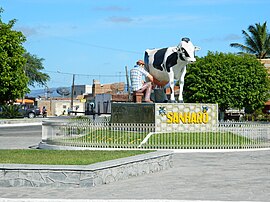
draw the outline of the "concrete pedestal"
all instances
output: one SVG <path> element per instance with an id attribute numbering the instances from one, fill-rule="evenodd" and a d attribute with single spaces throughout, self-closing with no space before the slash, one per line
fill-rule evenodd
<path id="1" fill-rule="evenodd" d="M 160 132 L 181 131 L 210 130 L 208 128 L 212 128 L 217 125 L 218 121 L 218 105 L 216 104 L 189 103 L 112 103 L 111 123 L 151 123 L 155 124 L 156 131 Z"/>
<path id="2" fill-rule="evenodd" d="M 111 122 L 114 123 L 155 123 L 155 104 L 149 103 L 112 103 L 111 110 Z"/>

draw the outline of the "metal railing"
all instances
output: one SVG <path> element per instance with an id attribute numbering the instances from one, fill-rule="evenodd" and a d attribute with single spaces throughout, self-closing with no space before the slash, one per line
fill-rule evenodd
<path id="1" fill-rule="evenodd" d="M 174 132 L 155 132 L 155 124 L 114 123 L 110 123 L 108 119 L 88 120 L 75 120 L 54 122 L 46 121 L 43 122 L 42 139 L 46 144 L 55 145 L 77 147 L 102 148 L 142 149 L 238 149 L 261 148 L 270 148 L 270 123 L 243 122 L 225 122 L 217 124 L 207 131 L 193 131 L 179 132 L 176 127 Z"/>

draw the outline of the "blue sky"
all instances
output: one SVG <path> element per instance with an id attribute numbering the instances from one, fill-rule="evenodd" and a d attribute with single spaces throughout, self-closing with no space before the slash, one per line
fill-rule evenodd
<path id="1" fill-rule="evenodd" d="M 10 19 L 17 19 L 15 29 L 23 32 L 27 39 L 24 46 L 28 52 L 44 59 L 45 72 L 50 75 L 51 79 L 47 86 L 51 87 L 70 86 L 72 81 L 72 74 L 76 74 L 75 79 L 75 84 L 92 84 L 93 79 L 99 80 L 103 83 L 125 81 L 125 67 L 132 68 L 137 60 L 143 58 L 144 50 L 148 48 L 160 48 L 177 45 L 182 37 L 189 37 L 194 45 L 200 46 L 201 50 L 196 53 L 201 57 L 206 56 L 208 51 L 229 52 L 235 52 L 239 50 L 228 45 L 234 42 L 243 43 L 242 30 L 247 30 L 248 26 L 257 23 L 264 23 L 266 20 L 269 28 L 270 24 L 270 0 L 165 0 L 36 0 L 0 0 L 0 5 L 4 10 L 2 20 L 7 23 Z"/>

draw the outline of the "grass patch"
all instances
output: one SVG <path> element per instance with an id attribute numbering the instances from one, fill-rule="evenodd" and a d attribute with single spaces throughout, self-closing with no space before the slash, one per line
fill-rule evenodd
<path id="1" fill-rule="evenodd" d="M 139 151 L 135 150 L 131 151 L 99 151 L 81 150 L 83 151 L 78 150 L 74 151 L 64 150 L 0 150 L 0 163 L 11 164 L 36 164 L 59 165 L 86 165 L 120 158 L 132 156 L 140 154 L 148 153 L 150 151 Z"/>
<path id="2" fill-rule="evenodd" d="M 112 146 L 122 146 L 135 145 L 139 145 L 141 141 L 145 138 L 148 133 L 147 132 L 129 131 L 113 130 L 109 129 L 105 131 L 101 129 L 102 130 L 97 130 L 82 136 L 69 138 L 66 140 L 70 140 L 72 142 L 79 142 L 97 144 L 104 144 L 102 143 L 108 144 Z"/>
<path id="3" fill-rule="evenodd" d="M 257 141 L 246 137 L 229 132 L 199 132 L 201 133 L 193 132 L 176 132 L 172 133 L 161 133 L 153 134 L 143 146 L 142 144 L 142 148 L 165 148 L 184 149 L 209 148 L 240 148 L 244 147 L 248 145 L 255 145 L 259 143 Z M 90 132 L 85 135 L 73 135 L 63 140 L 59 140 L 59 144 L 63 143 L 67 145 L 88 145 L 102 147 L 120 147 L 135 148 L 139 146 L 143 139 L 147 136 L 148 132 L 138 131 L 126 131 L 106 129 L 107 130 L 98 130 L 100 129 Z"/>
<path id="4" fill-rule="evenodd" d="M 255 142 L 249 138 L 245 137 L 229 132 L 224 133 L 220 132 L 209 132 L 201 133 L 191 132 L 189 133 L 185 132 L 178 132 L 174 133 L 168 133 L 156 134 L 150 137 L 148 141 L 144 146 L 147 147 L 153 145 L 163 145 L 168 148 L 185 149 L 208 148 L 218 148 L 222 147 L 227 148 L 239 148 L 243 147 L 247 145 L 255 144 Z"/>

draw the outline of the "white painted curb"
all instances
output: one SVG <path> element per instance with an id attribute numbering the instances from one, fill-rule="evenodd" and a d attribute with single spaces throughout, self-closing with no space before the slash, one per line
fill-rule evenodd
<path id="1" fill-rule="evenodd" d="M 23 123 L 9 124 L 0 124 L 0 128 L 7 127 L 14 127 L 25 126 L 29 126 L 42 125 L 42 122 L 35 122 L 33 123 Z"/>
<path id="2" fill-rule="evenodd" d="M 171 200 L 153 199 L 140 199 L 136 200 L 118 199 L 101 200 L 95 199 L 16 199 L 0 198 L 0 202 L 228 202 L 228 201 L 212 200 Z M 231 202 L 252 202 L 250 201 L 230 201 Z"/>

